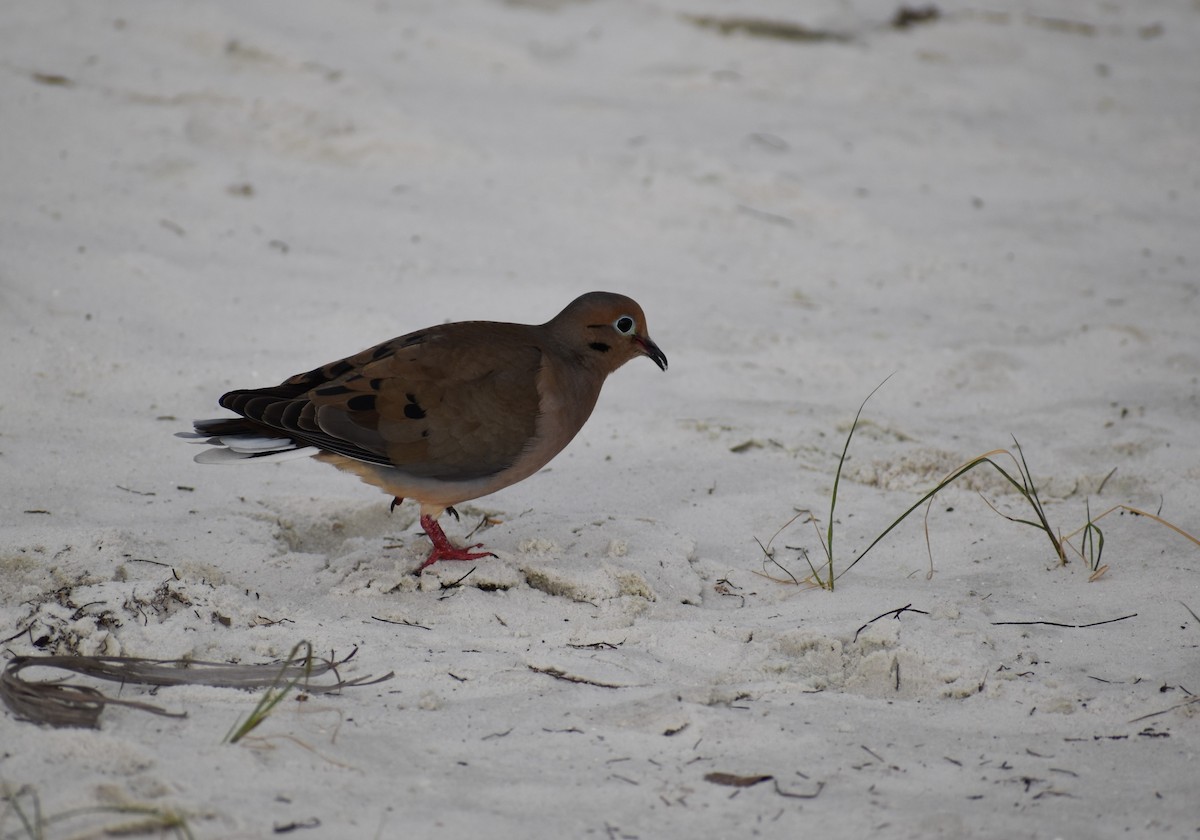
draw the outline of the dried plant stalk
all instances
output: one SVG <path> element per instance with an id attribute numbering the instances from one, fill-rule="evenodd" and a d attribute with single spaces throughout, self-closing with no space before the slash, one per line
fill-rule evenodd
<path id="1" fill-rule="evenodd" d="M 107 705 L 118 705 L 165 716 L 184 717 L 186 713 L 169 711 L 153 704 L 110 697 L 94 687 L 69 684 L 60 680 L 26 680 L 20 672 L 33 667 L 52 668 L 94 678 L 128 684 L 159 686 L 194 685 L 250 689 L 272 686 L 280 679 L 305 679 L 305 690 L 311 693 L 330 693 L 344 688 L 375 684 L 392 678 L 392 672 L 377 678 L 367 676 L 343 681 L 337 674 L 337 668 L 354 657 L 354 651 L 339 661 L 329 658 L 293 658 L 280 662 L 246 665 L 182 659 L 160 660 L 135 657 L 75 656 L 18 656 L 11 659 L 0 673 L 0 698 L 18 719 L 57 727 L 98 728 L 100 714 Z M 333 671 L 335 682 L 323 684 L 312 683 L 310 679 Z"/>

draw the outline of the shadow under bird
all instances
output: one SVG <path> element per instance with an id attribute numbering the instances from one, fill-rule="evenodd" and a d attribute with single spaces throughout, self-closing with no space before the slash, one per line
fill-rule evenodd
<path id="1" fill-rule="evenodd" d="M 541 469 L 571 441 L 589 418 L 607 376 L 636 356 L 646 356 L 666 371 L 668 358 L 650 338 L 641 307 L 632 299 L 615 293 L 592 292 L 575 299 L 550 321 L 540 325 L 476 321 L 444 324 L 409 333 L 291 378 L 274 387 L 228 391 L 218 402 L 240 417 L 194 421 L 195 433 L 180 434 L 212 446 L 195 457 L 196 462 L 224 464 L 278 461 L 310 456 L 356 475 L 393 496 L 392 507 L 409 497 L 420 504 L 420 524 L 433 547 L 417 572 L 440 560 L 473 560 L 494 554 L 453 546 L 436 520 L 454 505 L 493 493 L 522 480 Z"/>

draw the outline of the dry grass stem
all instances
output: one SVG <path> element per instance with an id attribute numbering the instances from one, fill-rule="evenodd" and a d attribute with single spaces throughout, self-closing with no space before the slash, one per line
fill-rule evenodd
<path id="1" fill-rule="evenodd" d="M 110 697 L 94 687 L 70 684 L 59 680 L 27 680 L 21 672 L 34 667 L 51 668 L 93 678 L 129 685 L 167 686 L 194 685 L 248 689 L 276 685 L 280 679 L 308 679 L 332 672 L 336 680 L 326 684 L 306 683 L 306 690 L 313 693 L 328 693 L 346 688 L 373 684 L 392 678 L 392 673 L 376 678 L 368 676 L 347 680 L 338 678 L 337 668 L 354 657 L 352 653 L 340 660 L 316 658 L 299 659 L 292 657 L 282 663 L 244 665 L 183 659 L 161 660 L 132 657 L 74 656 L 18 656 L 11 659 L 0 673 L 0 698 L 19 720 L 59 727 L 98 728 L 100 712 L 108 705 L 118 705 L 165 716 L 184 717 L 185 713 L 168 711 L 152 704 Z"/>
<path id="2" fill-rule="evenodd" d="M 32 840 L 64 836 L 78 837 L 129 836 L 156 834 L 162 836 L 167 832 L 183 840 L 192 840 L 193 836 L 188 825 L 186 815 L 172 809 L 135 803 L 78 807 L 53 814 L 44 814 L 37 791 L 27 785 L 15 790 L 4 784 L 0 789 L 0 800 L 6 806 L 0 814 L 0 828 L 12 813 L 21 825 L 21 830 L 0 835 L 5 840 L 24 838 Z M 105 815 L 120 816 L 123 821 L 85 828 L 79 825 L 68 834 L 62 824 L 86 818 Z M 60 827 L 52 833 L 51 828 Z"/>

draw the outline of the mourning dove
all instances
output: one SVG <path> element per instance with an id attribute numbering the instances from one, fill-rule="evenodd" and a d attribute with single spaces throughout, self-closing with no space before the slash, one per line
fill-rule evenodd
<path id="1" fill-rule="evenodd" d="M 393 496 L 392 507 L 409 497 L 420 504 L 420 524 L 434 546 L 416 573 L 439 560 L 472 560 L 493 554 L 452 546 L 436 519 L 457 504 L 496 492 L 539 471 L 573 439 L 591 414 L 606 377 L 635 356 L 647 356 L 665 371 L 668 358 L 649 337 L 641 307 L 632 299 L 615 293 L 593 292 L 578 297 L 546 324 L 536 325 L 474 321 L 435 326 L 392 339 L 341 360 L 289 378 L 278 386 L 227 392 L 218 402 L 241 417 L 195 421 L 193 438 L 218 447 L 201 452 L 194 460 L 203 463 L 241 463 L 275 461 L 310 456 L 352 473 Z"/>

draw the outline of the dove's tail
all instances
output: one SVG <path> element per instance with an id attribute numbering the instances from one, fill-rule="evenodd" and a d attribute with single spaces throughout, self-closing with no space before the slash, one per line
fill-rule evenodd
<path id="1" fill-rule="evenodd" d="M 276 462 L 313 456 L 319 452 L 318 448 L 300 443 L 286 437 L 269 436 L 254 424 L 239 418 L 194 420 L 195 432 L 180 432 L 175 436 L 211 446 L 195 456 L 195 461 L 200 463 L 219 464 L 257 462 Z"/>

